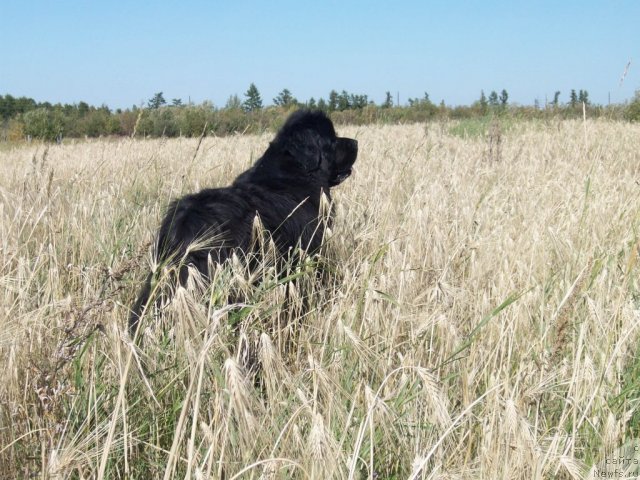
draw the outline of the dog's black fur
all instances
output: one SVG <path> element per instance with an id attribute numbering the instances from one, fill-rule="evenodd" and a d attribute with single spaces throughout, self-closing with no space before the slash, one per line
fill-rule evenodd
<path id="1" fill-rule="evenodd" d="M 158 263 L 180 262 L 179 282 L 184 284 L 188 275 L 187 265 L 192 264 L 206 277 L 210 263 L 224 263 L 237 248 L 245 253 L 251 251 L 254 220 L 257 214 L 263 226 L 271 235 L 278 251 L 282 255 L 299 245 L 310 252 L 317 250 L 322 240 L 323 226 L 319 218 L 321 197 L 323 193 L 330 199 L 330 188 L 338 185 L 350 175 L 357 155 L 357 140 L 337 137 L 331 120 L 321 111 L 300 110 L 291 115 L 261 158 L 248 170 L 237 177 L 230 187 L 209 189 L 177 199 L 171 203 L 159 229 L 155 253 Z M 140 318 L 150 299 L 152 277 L 150 273 L 132 309 L 129 325 L 131 335 L 135 335 Z M 204 242 L 205 247 L 188 249 L 194 242 Z"/>

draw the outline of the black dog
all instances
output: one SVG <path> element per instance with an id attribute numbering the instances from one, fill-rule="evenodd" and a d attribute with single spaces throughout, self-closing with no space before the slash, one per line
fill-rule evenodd
<path id="1" fill-rule="evenodd" d="M 187 265 L 191 264 L 206 277 L 210 262 L 222 264 L 238 249 L 247 254 L 251 249 L 254 219 L 257 215 L 263 226 L 271 235 L 279 254 L 283 255 L 298 245 L 310 252 L 317 250 L 322 240 L 323 226 L 319 218 L 321 197 L 323 193 L 330 198 L 330 188 L 339 184 L 350 175 L 357 155 L 357 140 L 337 137 L 331 120 L 321 111 L 300 110 L 291 115 L 263 155 L 250 169 L 239 175 L 230 187 L 203 190 L 195 194 L 185 196 L 172 202 L 162 222 L 157 239 L 155 255 L 158 262 L 180 264 L 178 280 L 183 285 L 188 277 Z M 132 309 L 129 324 L 131 336 L 135 334 L 140 318 L 150 299 L 152 278 L 150 274 Z M 188 248 L 195 243 L 206 246 L 197 248 Z"/>

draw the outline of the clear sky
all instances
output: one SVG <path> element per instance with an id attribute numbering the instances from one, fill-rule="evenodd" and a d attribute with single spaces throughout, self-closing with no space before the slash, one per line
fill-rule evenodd
<path id="1" fill-rule="evenodd" d="M 640 0 L 474 1 L 326 1 L 280 0 L 262 1 L 144 1 L 0 0 L 0 93 L 31 97 L 39 101 L 74 103 L 83 100 L 96 106 L 104 103 L 113 108 L 139 105 L 161 90 L 168 101 L 174 97 L 198 102 L 209 100 L 221 107 L 232 93 L 242 97 L 251 82 L 256 84 L 266 105 L 286 86 L 300 100 L 327 98 L 331 88 L 366 95 L 380 103 L 388 90 L 404 104 L 408 97 L 422 97 L 427 91 L 432 101 L 451 105 L 472 103 L 484 91 L 507 89 L 511 101 L 524 104 L 551 99 L 556 90 L 562 91 L 560 100 L 567 102 L 570 89 L 586 89 L 594 103 L 618 102 L 631 98 L 640 85 Z M 619 81 L 629 60 L 633 61 L 622 87 Z"/>

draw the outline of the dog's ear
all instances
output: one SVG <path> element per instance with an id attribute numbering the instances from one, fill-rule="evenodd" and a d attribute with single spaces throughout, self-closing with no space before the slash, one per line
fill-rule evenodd
<path id="1" fill-rule="evenodd" d="M 320 167 L 323 155 L 323 147 L 324 139 L 315 131 L 309 129 L 305 129 L 296 132 L 287 137 L 282 147 L 285 153 L 292 157 L 297 164 L 306 172 L 312 172 L 318 170 Z"/>

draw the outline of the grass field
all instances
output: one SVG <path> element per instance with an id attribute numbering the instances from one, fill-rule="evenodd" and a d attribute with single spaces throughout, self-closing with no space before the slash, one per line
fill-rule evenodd
<path id="1" fill-rule="evenodd" d="M 287 285 L 272 276 L 253 288 L 238 264 L 221 273 L 213 288 L 180 290 L 161 318 L 148 319 L 143 347 L 134 347 L 125 330 L 128 309 L 149 266 L 151 237 L 170 198 L 207 186 L 223 186 L 260 155 L 272 135 L 195 139 L 85 141 L 54 146 L 30 145 L 0 149 L 0 478 L 175 478 L 578 479 L 596 475 L 596 464 L 625 442 L 640 437 L 640 359 L 637 355 L 640 317 L 640 125 L 599 121 L 476 125 L 442 124 L 338 128 L 340 134 L 358 138 L 360 149 L 355 175 L 335 190 L 336 218 L 325 252 L 333 268 L 334 286 L 319 289 L 307 267 L 294 274 L 293 298 L 283 307 Z M 247 374 L 241 355 L 250 344 L 264 367 L 256 378 Z M 251 301 L 242 308 L 224 308 L 225 291 L 244 288 Z"/>

